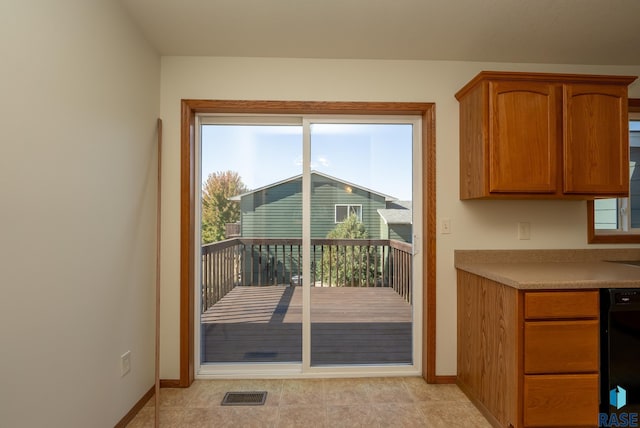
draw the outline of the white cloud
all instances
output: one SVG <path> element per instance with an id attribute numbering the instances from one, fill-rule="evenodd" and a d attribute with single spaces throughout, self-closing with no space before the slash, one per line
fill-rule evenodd
<path id="1" fill-rule="evenodd" d="M 332 164 L 326 156 L 320 156 L 313 160 L 311 162 L 311 168 L 314 169 L 320 166 L 321 167 L 328 167 Z M 303 162 L 302 157 L 298 157 L 293 160 L 293 164 L 296 166 L 302 166 Z"/>
<path id="2" fill-rule="evenodd" d="M 317 159 L 317 163 L 322 166 L 325 167 L 329 166 L 330 164 L 329 160 L 327 157 L 323 156 L 319 156 Z"/>

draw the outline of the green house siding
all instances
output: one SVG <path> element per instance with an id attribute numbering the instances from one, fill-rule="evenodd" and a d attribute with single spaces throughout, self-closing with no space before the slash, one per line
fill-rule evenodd
<path id="1" fill-rule="evenodd" d="M 412 242 L 412 225 L 408 224 L 391 224 L 387 226 L 389 230 L 388 235 L 388 239 L 394 240 L 398 240 L 410 243 Z"/>
<path id="2" fill-rule="evenodd" d="M 241 197 L 241 232 L 243 237 L 268 238 L 302 238 L 302 207 L 301 178 L 253 193 Z"/>
<path id="3" fill-rule="evenodd" d="M 380 217 L 376 210 L 385 207 L 385 201 L 383 197 L 355 187 L 349 187 L 343 184 L 320 176 L 314 176 L 312 182 L 311 209 L 311 238 L 325 238 L 330 231 L 335 228 L 335 205 L 362 205 L 362 221 L 371 239 L 379 239 Z"/>
<path id="4" fill-rule="evenodd" d="M 241 199 L 241 229 L 243 237 L 282 238 L 302 238 L 302 206 L 301 179 L 299 178 L 244 195 Z M 335 204 L 362 205 L 362 220 L 371 239 L 380 239 L 380 225 L 381 219 L 376 209 L 385 208 L 385 200 L 383 196 L 318 175 L 312 175 L 311 214 L 311 238 L 324 238 L 336 226 L 335 219 Z"/>
<path id="5" fill-rule="evenodd" d="M 302 238 L 302 180 L 300 176 L 244 194 L 240 196 L 241 220 L 241 236 L 245 238 Z M 388 231 L 378 211 L 388 205 L 384 196 L 321 174 L 311 173 L 311 238 L 325 238 L 329 232 L 335 228 L 335 205 L 349 205 L 362 207 L 362 220 L 371 239 L 381 239 L 381 230 Z M 245 276 L 245 282 L 254 284 L 299 283 L 299 278 L 294 278 L 301 273 L 301 258 L 300 247 L 295 245 L 277 246 L 279 245 L 266 245 L 247 246 L 244 250 L 243 259 L 245 275 L 252 276 L 251 280 Z M 319 252 L 312 261 L 312 282 L 315 278 L 314 266 L 319 266 L 323 261 Z"/>
<path id="6" fill-rule="evenodd" d="M 380 239 L 386 239 L 397 240 L 409 243 L 413 242 L 412 241 L 412 224 L 385 224 L 383 220 L 380 223 Z"/>

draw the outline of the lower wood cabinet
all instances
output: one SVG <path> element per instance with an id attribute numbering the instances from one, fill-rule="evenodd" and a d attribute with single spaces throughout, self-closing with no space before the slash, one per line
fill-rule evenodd
<path id="1" fill-rule="evenodd" d="M 576 373 L 597 373 L 599 369 L 599 320 L 562 320 L 554 321 L 533 322 L 526 321 L 524 325 L 524 374 Z"/>
<path id="2" fill-rule="evenodd" d="M 560 427 L 597 427 L 599 402 L 599 290 L 522 291 L 464 271 L 458 271 L 458 384 L 487 417 L 494 426 L 507 428 Z"/>
<path id="3" fill-rule="evenodd" d="M 597 426 L 599 401 L 598 396 L 598 374 L 567 374 L 565 375 L 525 375 L 523 389 L 523 423 L 524 427 Z"/>

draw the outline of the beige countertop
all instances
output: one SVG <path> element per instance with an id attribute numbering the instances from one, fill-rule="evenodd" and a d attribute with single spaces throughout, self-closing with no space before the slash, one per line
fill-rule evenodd
<path id="1" fill-rule="evenodd" d="M 460 269 L 518 289 L 581 289 L 604 288 L 640 288 L 640 266 L 604 261 L 608 260 L 640 260 L 637 250 L 632 250 L 625 254 L 594 250 L 585 251 L 561 250 L 510 251 L 506 250 L 492 251 L 473 250 L 456 251 L 455 268 Z"/>
<path id="2" fill-rule="evenodd" d="M 601 261 L 599 262 L 547 262 L 515 263 L 473 263 L 456 265 L 457 268 L 495 281 L 519 289 L 580 289 L 603 288 L 640 288 L 640 267 Z"/>

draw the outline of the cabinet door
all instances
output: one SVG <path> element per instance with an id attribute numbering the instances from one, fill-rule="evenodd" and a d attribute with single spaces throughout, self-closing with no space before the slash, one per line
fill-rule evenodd
<path id="1" fill-rule="evenodd" d="M 558 122 L 560 113 L 560 90 L 557 85 L 541 82 L 509 82 L 499 81 L 490 83 L 489 122 L 489 151 L 488 168 L 490 172 L 490 192 L 519 193 L 555 193 L 557 189 L 558 176 L 557 172 L 561 133 Z"/>
<path id="2" fill-rule="evenodd" d="M 564 192 L 600 195 L 627 196 L 629 187 L 629 165 L 627 86 L 567 84 L 564 88 L 565 93 L 564 122 Z"/>
<path id="3" fill-rule="evenodd" d="M 545 321 L 525 322 L 524 333 L 524 370 L 526 374 L 575 373 L 597 373 L 599 369 L 599 320 L 563 320 L 561 321 Z"/>
<path id="4" fill-rule="evenodd" d="M 528 375 L 524 377 L 523 391 L 524 395 L 523 418 L 525 427 L 596 427 L 598 423 L 599 397 L 598 391 L 599 383 L 598 374 L 585 374 L 583 375 Z"/>
<path id="5" fill-rule="evenodd" d="M 598 290 L 580 290 L 578 291 L 527 291 L 524 296 L 525 302 L 525 319 L 530 320 L 568 319 L 581 318 L 598 318 L 600 311 Z"/>

